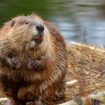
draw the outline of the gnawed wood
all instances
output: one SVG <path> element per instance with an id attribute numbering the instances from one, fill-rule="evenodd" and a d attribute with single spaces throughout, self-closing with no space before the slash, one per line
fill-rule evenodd
<path id="1" fill-rule="evenodd" d="M 99 105 L 101 104 L 104 105 L 105 105 L 105 91 L 101 91 L 103 92 L 100 92 L 92 94 L 89 96 L 87 97 L 90 97 L 91 101 L 91 105 L 98 105 L 93 102 L 97 101 L 97 102 L 101 103 Z M 79 103 L 72 99 L 71 101 L 70 99 L 70 101 L 59 104 L 60 105 L 79 105 Z M 82 101 L 82 105 L 86 105 L 86 97 L 82 97 L 81 99 Z M 96 100 L 94 101 L 92 100 Z M 79 100 L 78 99 L 78 101 L 79 101 Z"/>

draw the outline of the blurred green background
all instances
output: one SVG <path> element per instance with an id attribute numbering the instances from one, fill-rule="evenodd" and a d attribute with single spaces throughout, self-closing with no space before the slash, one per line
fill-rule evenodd
<path id="1" fill-rule="evenodd" d="M 75 41 L 78 42 L 87 43 L 92 45 L 96 45 L 102 47 L 104 47 L 105 45 L 105 15 L 104 17 L 105 11 L 105 7 L 104 3 L 105 4 L 104 0 L 0 0 L 0 27 L 6 21 L 16 16 L 24 14 L 25 15 L 33 13 L 35 13 L 39 15 L 45 19 L 51 21 L 56 25 L 63 35 L 67 42 Z"/>

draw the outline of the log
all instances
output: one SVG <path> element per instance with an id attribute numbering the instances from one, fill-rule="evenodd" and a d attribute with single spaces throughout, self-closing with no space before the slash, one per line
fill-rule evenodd
<path id="1" fill-rule="evenodd" d="M 91 100 L 91 105 L 100 105 L 101 102 L 103 104 L 101 105 L 105 105 L 105 91 L 101 91 L 103 92 L 97 92 L 99 93 L 92 94 L 88 96 Z M 59 104 L 60 105 L 79 105 L 79 103 L 73 100 L 70 100 L 70 101 Z M 80 101 L 82 101 L 82 105 L 87 105 L 87 101 L 86 103 L 87 97 L 82 97 Z M 95 102 L 98 103 L 100 104 L 95 104 Z"/>

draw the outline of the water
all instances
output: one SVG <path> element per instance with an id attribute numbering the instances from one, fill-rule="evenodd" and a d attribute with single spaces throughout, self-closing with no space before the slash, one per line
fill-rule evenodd
<path id="1" fill-rule="evenodd" d="M 99 9 L 103 3 L 102 4 L 102 0 L 98 1 L 100 0 L 0 0 L 0 25 L 1 25 L 6 21 L 10 19 L 15 16 L 17 16 L 23 14 L 28 14 L 35 13 L 43 17 L 43 18 L 53 22 L 58 28 L 63 35 L 67 42 L 75 41 L 78 42 L 87 43 L 92 45 L 105 46 L 105 18 L 102 12 L 104 8 Z"/>

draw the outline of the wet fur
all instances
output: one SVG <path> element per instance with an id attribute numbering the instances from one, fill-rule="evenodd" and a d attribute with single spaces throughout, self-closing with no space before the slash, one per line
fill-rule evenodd
<path id="1" fill-rule="evenodd" d="M 0 81 L 4 89 L 3 90 L 7 96 L 11 97 L 16 101 L 21 102 L 33 100 L 37 97 L 43 97 L 41 98 L 51 102 L 55 98 L 57 93 L 61 92 L 63 93 L 65 85 L 64 80 L 67 67 L 67 57 L 66 46 L 65 42 L 63 38 L 55 26 L 54 26 L 50 23 L 46 21 L 44 21 L 44 24 L 48 31 L 45 33 L 47 34 L 44 40 L 42 40 L 46 42 L 44 44 L 39 47 L 33 50 L 23 50 L 25 49 L 20 47 L 25 44 L 24 43 L 20 43 L 21 38 L 17 40 L 17 39 L 12 36 L 10 30 L 12 30 L 11 27 L 11 21 L 9 21 L 1 28 L 0 37 L 0 56 L 1 60 L 0 67 Z M 6 65 L 4 60 L 5 56 L 9 56 L 8 55 L 14 56 L 19 59 L 22 65 L 22 66 L 20 69 L 16 70 L 12 70 Z M 27 67 L 28 63 L 30 58 L 33 59 L 41 60 L 43 62 L 40 66 L 40 71 L 30 70 Z M 36 19 L 37 19 L 37 16 L 32 16 Z M 19 17 L 19 18 L 23 19 L 20 17 Z M 18 16 L 17 19 L 18 21 Z M 24 35 L 23 38 L 24 40 Z M 15 44 L 18 43 L 20 44 Z"/>

